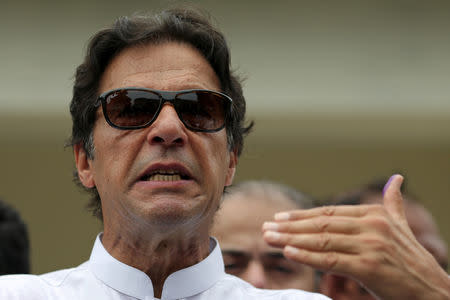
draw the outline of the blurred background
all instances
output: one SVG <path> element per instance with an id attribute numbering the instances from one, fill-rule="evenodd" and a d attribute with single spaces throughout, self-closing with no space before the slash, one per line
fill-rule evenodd
<path id="1" fill-rule="evenodd" d="M 450 1 L 253 1 L 229 0 L 225 1 L 194 1 L 195 5 L 210 12 L 227 37 L 232 51 L 233 68 L 246 79 L 244 89 L 247 100 L 249 118 L 257 122 L 254 131 L 248 138 L 238 168 L 237 181 L 256 178 L 277 180 L 294 186 L 319 198 L 345 191 L 374 178 L 400 172 L 407 177 L 408 189 L 432 212 L 448 245 L 450 238 L 450 81 Z M 41 273 L 80 264 L 89 257 L 93 241 L 102 226 L 84 208 L 88 197 L 72 183 L 73 159 L 71 149 L 63 146 L 70 134 L 71 122 L 68 109 L 75 68 L 81 63 L 89 37 L 121 15 L 158 10 L 174 3 L 167 1 L 134 0 L 120 1 L 46 1 L 3 1 L 0 13 L 1 61 L 0 76 L 0 197 L 17 208 L 29 226 L 32 250 L 32 273 Z"/>

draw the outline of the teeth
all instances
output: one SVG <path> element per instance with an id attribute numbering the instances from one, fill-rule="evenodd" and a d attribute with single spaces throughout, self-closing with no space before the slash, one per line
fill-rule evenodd
<path id="1" fill-rule="evenodd" d="M 153 172 L 155 174 L 159 174 L 172 175 L 177 173 L 179 173 L 174 170 L 157 170 Z"/>
<path id="2" fill-rule="evenodd" d="M 181 176 L 178 174 L 173 174 L 173 172 L 169 172 L 165 171 L 166 174 L 155 174 L 149 177 L 148 180 L 149 181 L 176 181 L 181 180 Z M 170 173 L 172 175 L 169 175 Z M 167 174 L 168 172 L 169 174 Z"/>

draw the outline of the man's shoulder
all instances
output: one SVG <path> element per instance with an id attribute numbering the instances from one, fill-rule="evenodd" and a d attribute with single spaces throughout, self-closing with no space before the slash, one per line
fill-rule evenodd
<path id="1" fill-rule="evenodd" d="M 0 286 L 10 285 L 14 285 L 19 287 L 23 285 L 30 284 L 32 284 L 39 281 L 40 280 L 38 275 L 20 274 L 16 274 L 12 275 L 4 275 L 0 276 Z"/>
<path id="2" fill-rule="evenodd" d="M 42 286 L 42 281 L 40 277 L 36 275 L 29 275 L 22 274 L 18 275 L 8 275 L 0 276 L 0 299 L 31 299 L 29 300 L 38 299 L 45 299 L 45 290 Z"/>
<path id="3" fill-rule="evenodd" d="M 216 283 L 214 287 L 215 291 L 220 293 L 222 291 L 224 292 L 224 296 L 230 296 L 230 292 L 233 294 L 231 298 L 236 299 L 262 299 L 260 300 L 279 299 L 285 300 L 296 299 L 329 300 L 329 298 L 323 295 L 294 289 L 280 290 L 274 290 L 260 289 L 253 286 L 239 278 L 235 276 L 227 274 L 223 279 Z M 228 297 L 222 298 L 227 299 Z"/>
<path id="4" fill-rule="evenodd" d="M 75 277 L 81 277 L 85 276 L 84 271 L 86 270 L 85 263 L 75 268 L 65 269 L 39 275 L 30 275 L 26 274 L 8 275 L 0 276 L 0 299 L 47 299 L 47 295 L 52 294 L 53 289 L 63 286 L 65 282 L 70 281 Z"/>
<path id="5" fill-rule="evenodd" d="M 39 275 L 40 279 L 48 285 L 53 286 L 59 286 L 72 277 L 82 277 L 87 275 L 83 274 L 87 271 L 87 266 L 88 262 L 86 262 L 74 268 L 63 269 Z"/>

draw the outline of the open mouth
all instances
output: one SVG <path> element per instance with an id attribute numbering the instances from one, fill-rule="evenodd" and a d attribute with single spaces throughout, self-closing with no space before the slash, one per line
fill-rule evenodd
<path id="1" fill-rule="evenodd" d="M 188 175 L 184 174 L 177 170 L 153 170 L 153 171 L 141 177 L 141 181 L 174 181 L 185 180 L 189 180 L 190 178 Z"/>

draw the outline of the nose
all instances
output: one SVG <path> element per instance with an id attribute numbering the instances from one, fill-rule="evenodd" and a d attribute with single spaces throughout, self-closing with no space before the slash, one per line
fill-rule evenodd
<path id="1" fill-rule="evenodd" d="M 246 270 L 245 271 L 242 275 L 242 279 L 243 279 L 248 282 L 254 286 L 258 288 L 265 288 L 267 287 L 267 283 L 266 276 L 263 265 L 260 262 L 256 261 L 250 261 L 247 266 Z"/>
<path id="2" fill-rule="evenodd" d="M 150 127 L 150 130 L 148 131 L 147 140 L 150 144 L 157 145 L 162 145 L 167 147 L 176 146 L 181 146 L 185 144 L 187 140 L 186 128 L 179 118 L 173 106 L 169 103 L 165 103 L 162 108 L 157 118 Z"/>

